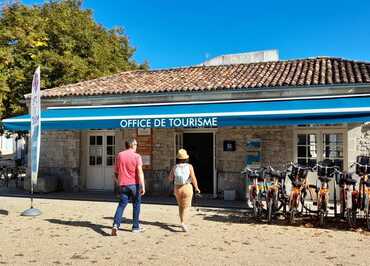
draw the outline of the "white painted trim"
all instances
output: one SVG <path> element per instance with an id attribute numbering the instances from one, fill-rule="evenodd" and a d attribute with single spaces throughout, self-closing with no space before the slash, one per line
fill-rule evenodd
<path id="1" fill-rule="evenodd" d="M 166 114 L 152 115 L 114 116 L 97 116 L 77 117 L 45 118 L 41 118 L 41 120 L 46 122 L 50 121 L 73 121 L 100 120 L 123 119 L 144 119 L 167 118 L 174 118 L 207 117 L 222 117 L 227 116 L 231 117 L 240 116 L 270 115 L 285 114 L 307 114 L 330 113 L 345 113 L 362 112 L 366 112 L 370 111 L 370 107 L 357 107 L 353 108 L 334 108 L 312 109 L 283 110 L 265 111 L 258 111 L 236 112 L 198 113 L 174 114 L 164 115 Z M 9 118 L 11 119 L 5 119 L 2 121 L 6 123 L 15 122 L 28 122 L 31 120 L 29 118 L 19 119 Z"/>
<path id="2" fill-rule="evenodd" d="M 320 99 L 348 98 L 359 97 L 365 97 L 370 96 L 370 94 L 354 94 L 350 95 L 332 95 L 322 96 L 300 97 L 295 97 L 275 98 L 253 99 L 238 100 L 206 101 L 177 102 L 154 103 L 142 104 L 134 104 L 112 105 L 88 106 L 65 106 L 51 107 L 47 107 L 47 109 L 79 109 L 102 108 L 106 108 L 129 107 L 134 107 L 157 106 L 180 105 L 206 104 L 217 103 L 233 103 L 254 102 L 277 101 L 295 100 Z"/>

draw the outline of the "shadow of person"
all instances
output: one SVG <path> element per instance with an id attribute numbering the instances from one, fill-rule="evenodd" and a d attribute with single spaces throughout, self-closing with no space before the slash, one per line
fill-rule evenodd
<path id="1" fill-rule="evenodd" d="M 7 216 L 9 213 L 7 210 L 0 210 L 0 214 L 3 215 Z"/>
<path id="2" fill-rule="evenodd" d="M 183 232 L 182 227 L 179 225 L 163 223 L 156 221 L 155 222 L 145 221 L 140 220 L 140 223 L 144 225 L 156 226 L 168 231 L 173 232 Z M 126 219 L 125 217 L 124 222 L 125 223 L 132 224 L 132 219 Z M 103 217 L 104 219 L 113 220 L 113 217 Z"/>
<path id="3" fill-rule="evenodd" d="M 56 224 L 72 226 L 79 227 L 84 227 L 89 228 L 102 235 L 103 236 L 109 236 L 111 235 L 103 230 L 104 229 L 109 229 L 109 230 L 113 227 L 107 226 L 105 226 L 97 224 L 92 223 L 89 221 L 68 221 L 57 219 L 45 219 L 45 221 Z"/>

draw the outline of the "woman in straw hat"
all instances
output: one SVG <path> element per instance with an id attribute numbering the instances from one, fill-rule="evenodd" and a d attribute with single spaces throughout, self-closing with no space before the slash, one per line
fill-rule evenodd
<path id="1" fill-rule="evenodd" d="M 176 164 L 172 169 L 168 177 L 169 181 L 174 181 L 175 188 L 174 189 L 176 198 L 179 208 L 179 214 L 182 228 L 186 232 L 189 230 L 186 224 L 189 208 L 190 210 L 193 193 L 193 189 L 192 185 L 194 186 L 196 193 L 201 193 L 198 187 L 197 180 L 195 175 L 193 166 L 187 162 L 189 155 L 185 149 L 180 149 L 177 154 L 177 160 Z"/>

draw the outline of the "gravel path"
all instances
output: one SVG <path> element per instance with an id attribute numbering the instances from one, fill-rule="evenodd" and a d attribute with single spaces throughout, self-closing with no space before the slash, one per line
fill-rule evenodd
<path id="1" fill-rule="evenodd" d="M 267 225 L 263 223 L 255 223 L 242 212 L 218 209 L 192 208 L 190 223 L 190 232 L 184 234 L 178 224 L 177 208 L 173 206 L 142 204 L 142 223 L 146 231 L 140 234 L 130 233 L 131 225 L 125 223 L 117 238 L 109 236 L 114 212 L 116 207 L 116 203 L 41 199 L 35 200 L 35 206 L 41 209 L 43 215 L 33 218 L 20 216 L 21 212 L 29 207 L 30 199 L 18 198 L 0 197 L 0 264 L 17 265 L 369 265 L 370 233 L 361 230 L 351 231 L 332 226 L 326 229 L 310 228 L 311 224 L 288 226 L 283 221 L 276 225 Z M 125 212 L 126 222 L 131 223 L 132 208 L 130 204 Z"/>

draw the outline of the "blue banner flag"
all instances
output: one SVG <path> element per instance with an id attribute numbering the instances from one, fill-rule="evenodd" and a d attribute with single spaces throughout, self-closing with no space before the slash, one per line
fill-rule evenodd
<path id="1" fill-rule="evenodd" d="M 39 165 L 40 146 L 41 140 L 41 118 L 40 95 L 40 67 L 37 67 L 33 77 L 32 87 L 31 104 L 31 163 L 31 190 L 33 186 L 37 184 L 38 171 Z"/>

